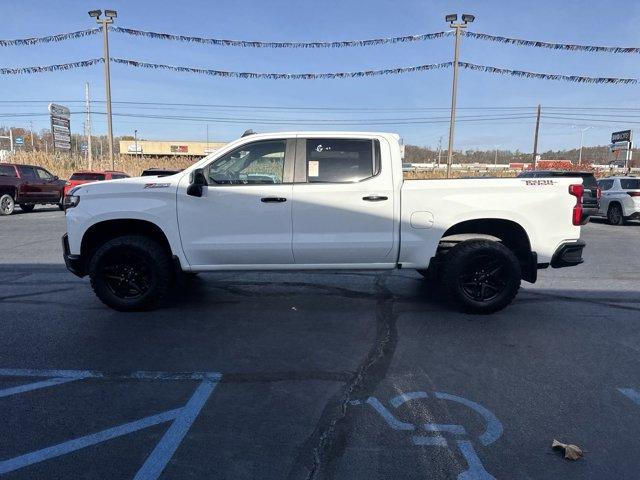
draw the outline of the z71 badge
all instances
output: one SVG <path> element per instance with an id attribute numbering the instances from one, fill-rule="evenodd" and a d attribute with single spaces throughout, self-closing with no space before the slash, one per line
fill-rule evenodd
<path id="1" fill-rule="evenodd" d="M 144 185 L 144 189 L 167 188 L 172 184 L 168 183 L 148 183 Z"/>

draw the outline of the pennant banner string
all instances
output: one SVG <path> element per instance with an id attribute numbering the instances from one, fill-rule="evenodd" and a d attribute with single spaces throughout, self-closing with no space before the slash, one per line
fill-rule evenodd
<path id="1" fill-rule="evenodd" d="M 348 72 L 309 73 L 283 73 L 241 72 L 209 69 L 161 64 L 111 57 L 111 62 L 137 68 L 155 69 L 198 74 L 227 78 L 262 79 L 284 79 L 303 80 L 326 79 L 355 78 L 393 75 L 450 68 L 454 62 L 447 62 L 385 69 Z M 507 76 L 591 84 L 622 84 L 627 85 L 640 83 L 639 78 L 598 77 L 543 73 L 509 69 L 463 62 L 458 62 L 460 68 Z M 104 58 L 95 58 L 76 62 L 45 66 L 39 66 L 8 68 L 0 68 L 0 75 L 14 75 L 61 71 L 87 67 L 103 63 Z"/>
<path id="2" fill-rule="evenodd" d="M 212 76 L 232 78 L 265 79 L 301 79 L 305 80 L 322 79 L 351 78 L 403 74 L 405 73 L 447 68 L 451 67 L 454 62 L 444 62 L 432 64 L 376 70 L 349 72 L 317 73 L 270 73 L 226 71 L 189 67 L 160 64 L 117 58 L 111 58 L 112 62 L 130 66 L 151 69 L 158 69 L 182 72 L 202 74 Z"/>
<path id="3" fill-rule="evenodd" d="M 49 72 L 70 70 L 73 69 L 87 67 L 97 64 L 104 63 L 104 58 L 96 58 L 92 59 L 62 64 L 43 66 L 20 67 L 10 68 L 0 68 L 0 75 L 16 75 Z"/>
<path id="4" fill-rule="evenodd" d="M 525 71 L 508 69 L 490 66 L 481 65 L 465 62 L 458 62 L 459 67 L 466 69 L 485 72 L 502 75 L 527 78 L 531 78 L 547 80 L 563 81 L 576 83 L 599 84 L 636 84 L 640 83 L 640 79 L 634 78 L 599 77 L 581 76 L 557 74 L 550 74 Z"/>
<path id="5" fill-rule="evenodd" d="M 325 42 L 284 42 L 235 40 L 171 34 L 120 27 L 111 25 L 109 29 L 114 32 L 128 35 L 176 41 L 214 45 L 259 48 L 340 48 L 416 42 L 441 38 L 453 35 L 451 31 L 444 31 L 421 34 L 358 40 L 333 41 Z M 640 47 L 627 47 L 569 44 L 529 40 L 470 31 L 461 31 L 464 36 L 485 41 L 523 46 L 560 50 L 611 53 L 636 54 L 640 53 Z M 47 36 L 16 39 L 0 40 L 0 47 L 45 44 L 96 35 L 100 32 L 100 28 L 92 28 L 84 30 Z"/>
<path id="6" fill-rule="evenodd" d="M 285 42 L 236 40 L 211 38 L 193 36 L 179 35 L 147 31 L 115 26 L 109 26 L 110 30 L 120 33 L 136 36 L 167 40 L 224 46 L 246 47 L 259 48 L 338 48 L 379 45 L 422 41 L 440 38 L 451 35 L 452 31 L 444 31 L 432 33 L 370 39 L 326 42 Z"/>
<path id="7" fill-rule="evenodd" d="M 94 35 L 100 32 L 100 28 L 89 29 L 73 32 L 40 37 L 36 37 L 20 39 L 4 40 L 0 40 L 0 47 L 11 46 L 33 45 L 65 41 L 66 40 L 79 38 Z"/>
<path id="8" fill-rule="evenodd" d="M 640 53 L 640 47 L 634 47 L 597 46 L 591 45 L 568 44 L 545 42 L 498 36 L 488 34 L 469 31 L 461 31 L 464 36 L 481 40 L 514 45 L 553 49 L 558 50 L 578 51 L 608 53 L 618 53 L 635 54 Z"/>

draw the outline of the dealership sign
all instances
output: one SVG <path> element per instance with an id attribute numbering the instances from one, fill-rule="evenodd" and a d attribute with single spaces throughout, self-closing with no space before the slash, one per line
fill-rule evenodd
<path id="1" fill-rule="evenodd" d="M 631 142 L 632 132 L 631 130 L 625 130 L 623 131 L 613 132 L 611 138 L 611 143 L 614 144 L 620 142 Z"/>
<path id="2" fill-rule="evenodd" d="M 70 112 L 70 111 L 66 106 L 50 103 L 49 108 L 51 123 L 51 131 L 53 139 L 54 151 L 71 151 Z"/>

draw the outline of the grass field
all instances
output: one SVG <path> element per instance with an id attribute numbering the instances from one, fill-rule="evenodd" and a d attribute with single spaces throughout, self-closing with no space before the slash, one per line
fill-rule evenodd
<path id="1" fill-rule="evenodd" d="M 69 178 L 73 172 L 80 170 L 89 170 L 89 164 L 86 158 L 78 156 L 59 155 L 47 154 L 43 152 L 19 152 L 9 158 L 9 162 L 41 166 L 63 179 Z M 191 165 L 196 160 L 182 157 L 135 157 L 116 155 L 114 169 L 125 172 L 132 176 L 139 176 L 143 170 L 154 167 L 163 168 L 173 168 L 184 169 Z M 514 177 L 518 172 L 514 170 L 508 171 L 488 171 L 471 166 L 462 170 L 452 170 L 452 178 L 469 177 Z M 404 178 L 409 180 L 418 179 L 440 179 L 446 177 L 446 172 L 442 169 L 417 170 L 404 173 Z M 104 157 L 93 160 L 91 170 L 112 170 L 111 161 Z M 263 173 L 269 173 L 272 169 L 266 169 Z"/>
<path id="2" fill-rule="evenodd" d="M 11 162 L 41 166 L 61 178 L 66 179 L 75 171 L 89 169 L 88 161 L 84 157 L 47 154 L 43 152 L 18 152 L 7 160 Z M 192 164 L 193 160 L 180 157 L 136 157 L 115 156 L 114 170 L 123 171 L 132 176 L 138 176 L 144 169 L 155 167 L 184 169 Z M 93 159 L 91 170 L 112 170 L 111 162 L 105 157 L 98 159 Z"/>

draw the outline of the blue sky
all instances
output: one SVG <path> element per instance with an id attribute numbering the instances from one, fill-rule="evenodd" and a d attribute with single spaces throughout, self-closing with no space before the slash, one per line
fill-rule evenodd
<path id="1" fill-rule="evenodd" d="M 640 2 L 616 0 L 460 1 L 393 0 L 266 1 L 250 0 L 222 2 L 187 0 L 181 2 L 114 0 L 103 4 L 83 1 L 3 0 L 3 21 L 0 37 L 6 39 L 39 36 L 84 29 L 95 25 L 86 12 L 92 8 L 116 8 L 119 26 L 187 35 L 269 41 L 322 41 L 370 38 L 432 32 L 447 29 L 444 14 L 468 12 L 477 17 L 470 29 L 491 34 L 557 42 L 629 46 L 640 46 Z M 238 124 L 114 117 L 114 134 L 132 134 L 135 128 L 141 138 L 204 140 L 208 123 L 210 140 L 231 140 L 249 127 L 259 131 L 296 130 L 295 120 L 351 119 L 362 124 L 341 129 L 398 131 L 409 144 L 436 146 L 441 135 L 446 145 L 448 123 L 366 126 L 366 118 L 447 117 L 450 99 L 451 69 L 386 77 L 331 80 L 254 80 L 217 78 L 112 65 L 112 98 L 121 101 L 300 107 L 399 108 L 387 111 L 277 111 L 200 108 L 169 110 L 114 105 L 114 112 L 292 120 L 292 126 L 268 126 L 249 121 Z M 111 37 L 111 56 L 152 62 L 227 70 L 274 72 L 321 72 L 372 69 L 451 61 L 454 39 L 448 38 L 416 43 L 342 49 L 258 49 L 211 46 L 131 37 L 113 33 Z M 461 71 L 457 115 L 500 113 L 483 109 L 499 107 L 532 107 L 525 119 L 458 123 L 455 148 L 459 149 L 532 149 L 535 104 L 545 107 L 592 107 L 637 108 L 640 86 L 587 85 L 497 76 L 481 72 Z M 569 52 L 497 44 L 462 38 L 461 61 L 541 72 L 603 76 L 640 77 L 640 55 Z M 103 69 L 100 65 L 72 71 L 0 77 L 3 101 L 46 100 L 83 100 L 85 80 L 90 83 L 94 100 L 104 100 Z M 102 56 L 101 37 L 95 36 L 53 44 L 1 48 L 0 67 L 10 67 L 55 64 Z M 593 110 L 575 120 L 542 119 L 540 150 L 578 146 L 581 127 L 592 126 L 585 134 L 585 145 L 608 144 L 611 131 L 636 125 L 590 121 Z M 20 104 L 0 103 L 0 113 L 25 112 L 46 113 L 46 103 Z M 48 128 L 47 116 L 0 119 L 4 125 L 28 126 L 31 119 L 35 129 Z M 638 120 L 631 111 L 612 110 L 610 120 Z M 94 133 L 105 132 L 105 116 L 93 115 Z M 83 116 L 74 116 L 72 129 L 79 132 Z M 399 110 L 419 107 L 444 109 L 419 111 Z M 98 104 L 93 109 L 103 111 L 105 106 Z"/>

